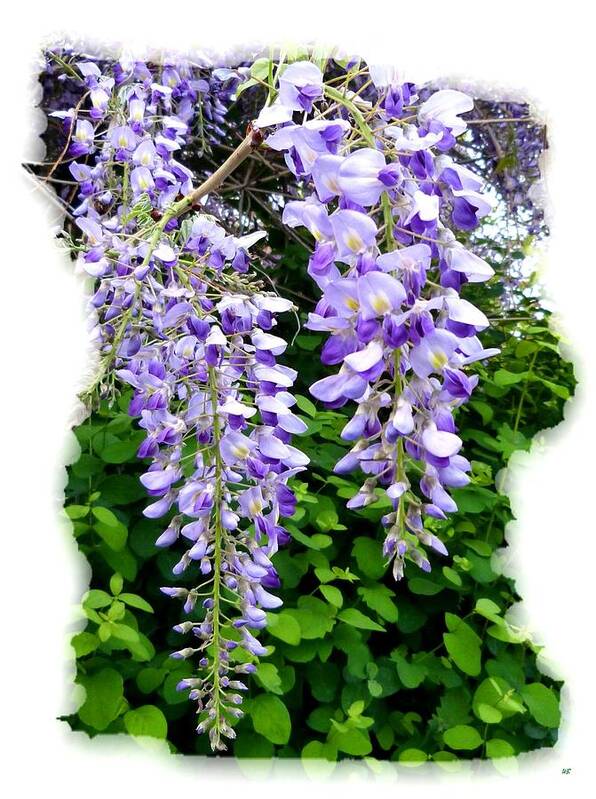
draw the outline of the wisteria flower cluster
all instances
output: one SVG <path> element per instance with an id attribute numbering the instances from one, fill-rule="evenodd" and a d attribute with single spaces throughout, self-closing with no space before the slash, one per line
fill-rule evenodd
<path id="1" fill-rule="evenodd" d="M 197 188 L 182 156 L 197 126 L 211 137 L 222 137 L 225 109 L 248 70 L 213 69 L 208 80 L 196 65 L 180 61 L 156 65 L 124 59 L 110 64 L 87 58 L 69 64 L 68 104 L 51 113 L 63 120 L 70 172 L 77 186 L 76 224 L 82 235 L 71 242 L 81 268 L 97 281 L 92 299 L 101 364 L 95 381 L 85 396 L 108 396 L 116 382 L 134 389 L 129 411 L 146 433 L 137 457 L 151 461 L 141 479 L 151 499 L 145 516 L 166 519 L 157 547 L 182 546 L 174 574 L 191 570 L 198 577 L 195 588 L 163 587 L 165 593 L 182 601 L 187 618 L 174 629 L 193 635 L 193 642 L 173 653 L 174 658 L 197 658 L 199 672 L 178 685 L 197 703 L 198 731 L 208 733 L 213 749 L 225 748 L 222 737 L 234 738 L 233 721 L 242 715 L 242 676 L 255 670 L 254 660 L 268 651 L 255 637 L 281 600 L 270 591 L 280 585 L 271 557 L 289 539 L 281 521 L 294 513 L 296 500 L 289 482 L 309 461 L 291 441 L 307 427 L 293 411 L 295 370 L 278 361 L 287 345 L 275 332 L 277 314 L 290 310 L 293 303 L 266 290 L 252 271 L 250 249 L 264 232 L 234 237 L 200 205 L 265 138 L 268 149 L 281 152 L 303 198 L 286 202 L 282 220 L 290 227 L 304 226 L 316 240 L 307 270 L 323 294 L 307 327 L 330 334 L 321 353 L 323 362 L 340 370 L 312 385 L 312 395 L 333 409 L 355 401 L 357 410 L 341 434 L 353 447 L 335 468 L 340 473 L 360 469 L 366 476 L 360 492 L 347 503 L 356 509 L 375 502 L 383 489 L 393 505 L 382 521 L 386 529 L 384 552 L 399 579 L 408 560 L 428 571 L 430 564 L 424 546 L 446 555 L 445 545 L 424 526 L 423 517 L 442 519 L 458 508 L 447 489 L 467 484 L 471 465 L 462 453 L 453 412 L 469 398 L 478 380 L 465 367 L 496 352 L 483 348 L 476 334 L 489 325 L 485 315 L 459 294 L 466 283 L 488 280 L 492 268 L 457 241 L 457 231 L 471 231 L 491 209 L 478 177 L 446 154 L 467 126 L 461 115 L 472 108 L 470 97 L 453 90 L 436 91 L 421 102 L 416 85 L 398 80 L 394 71 L 336 64 L 333 80 L 326 81 L 319 65 L 309 60 L 270 66 L 267 104 L 229 159 Z"/>
<path id="2" fill-rule="evenodd" d="M 176 659 L 197 656 L 202 675 L 179 684 L 198 703 L 198 732 L 209 732 L 213 748 L 223 748 L 221 736 L 234 737 L 230 721 L 241 716 L 241 693 L 247 687 L 238 677 L 255 670 L 251 658 L 267 652 L 254 635 L 266 622 L 266 611 L 282 603 L 271 591 L 280 584 L 270 558 L 289 538 L 279 519 L 293 515 L 296 498 L 286 482 L 309 462 L 289 441 L 307 426 L 291 411 L 295 401 L 290 391 L 297 372 L 277 362 L 287 344 L 273 332 L 277 314 L 289 310 L 293 303 L 264 290 L 249 273 L 249 247 L 263 235 L 258 232 L 238 239 L 229 235 L 209 214 L 196 214 L 179 224 L 179 216 L 197 203 L 201 191 L 193 190 L 191 172 L 173 157 L 184 145 L 197 107 L 197 83 L 183 66 L 162 68 L 159 82 L 147 65 L 137 63 L 125 74 L 121 63 L 115 77 L 102 74 L 94 62 L 76 63 L 89 94 L 88 115 L 58 112 L 72 128 L 70 172 L 78 183 L 80 203 L 74 212 L 83 237 L 78 256 L 81 267 L 98 281 L 91 303 L 98 316 L 96 335 L 103 361 L 97 381 L 116 379 L 135 389 L 129 410 L 146 433 L 137 455 L 152 462 L 141 480 L 152 500 L 144 514 L 150 518 L 172 517 L 156 544 L 165 548 L 184 541 L 184 548 L 173 574 L 195 568 L 199 584 L 195 588 L 163 587 L 164 593 L 183 601 L 185 613 L 201 621 L 184 621 L 175 628 L 179 633 L 191 633 L 197 642 L 172 654 Z M 245 139 L 245 151 L 260 143 L 256 130 Z"/>
<path id="3" fill-rule="evenodd" d="M 288 202 L 282 218 L 289 227 L 305 226 L 316 242 L 307 270 L 323 294 L 306 326 L 330 334 L 321 354 L 324 363 L 341 369 L 311 386 L 311 394 L 333 409 L 354 401 L 358 408 L 341 435 L 354 446 L 335 466 L 339 474 L 359 469 L 367 476 L 358 494 L 347 503 L 350 508 L 361 508 L 378 500 L 378 487 L 385 491 L 394 509 L 383 517 L 386 534 L 383 553 L 393 562 L 393 577 L 402 578 L 406 558 L 428 572 L 431 567 L 424 546 L 447 555 L 445 545 L 423 525 L 423 516 L 441 519 L 458 509 L 447 489 L 467 485 L 471 463 L 460 453 L 462 442 L 457 433 L 454 410 L 468 400 L 479 378 L 466 373 L 465 366 L 498 352 L 484 349 L 476 334 L 489 325 L 486 315 L 459 294 L 465 283 L 486 281 L 494 273 L 490 266 L 459 243 L 453 231 L 471 231 L 491 209 L 491 202 L 482 193 L 482 179 L 446 154 L 467 126 L 461 115 L 473 108 L 473 101 L 465 93 L 449 89 L 437 91 L 420 104 L 416 86 L 398 80 L 393 70 L 370 70 L 371 92 L 355 91 L 346 79 L 342 91 L 325 84 L 321 70 L 312 62 L 297 62 L 280 73 L 277 99 L 263 110 L 256 123 L 277 128 L 265 140 L 269 147 L 283 152 L 288 167 L 304 186 L 305 199 Z M 413 489 L 411 474 L 416 473 L 419 491 Z"/>

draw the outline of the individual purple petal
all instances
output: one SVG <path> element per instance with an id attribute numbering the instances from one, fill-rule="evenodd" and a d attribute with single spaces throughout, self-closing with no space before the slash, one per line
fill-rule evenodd
<path id="1" fill-rule="evenodd" d="M 333 198 L 341 194 L 342 190 L 338 181 L 338 173 L 344 159 L 342 156 L 328 154 L 319 156 L 314 163 L 312 169 L 312 176 L 318 196 L 321 202 L 326 203 Z"/>
<path id="2" fill-rule="evenodd" d="M 462 446 L 462 441 L 457 435 L 445 431 L 437 430 L 436 425 L 432 424 L 427 425 L 422 434 L 422 444 L 430 453 L 438 457 L 449 457 L 456 454 Z"/>
<path id="3" fill-rule="evenodd" d="M 351 261 L 356 256 L 371 248 L 375 244 L 377 229 L 373 220 L 365 214 L 354 210 L 338 210 L 329 217 L 338 251 L 338 260 L 346 260 Z"/>
<path id="4" fill-rule="evenodd" d="M 447 330 L 438 329 L 423 338 L 419 344 L 410 351 L 410 362 L 415 373 L 420 377 L 427 377 L 433 372 L 440 373 L 444 367 L 448 365 L 450 359 L 459 343 L 459 339 Z"/>
<path id="5" fill-rule="evenodd" d="M 444 89 L 433 93 L 420 107 L 418 111 L 418 118 L 422 125 L 427 125 L 432 120 L 438 121 L 447 128 L 449 128 L 454 136 L 458 136 L 466 130 L 466 122 L 460 119 L 460 115 L 473 109 L 474 103 L 471 97 L 459 91 L 450 89 Z"/>
<path id="6" fill-rule="evenodd" d="M 367 372 L 381 361 L 383 357 L 383 347 L 376 341 L 372 341 L 362 349 L 349 355 L 344 359 L 344 363 L 356 372 L 361 373 Z"/>
<path id="7" fill-rule="evenodd" d="M 360 310 L 361 318 L 365 320 L 372 319 L 400 309 L 406 298 L 406 294 L 401 283 L 389 275 L 382 272 L 369 272 L 358 279 L 358 294 L 360 302 Z"/>
<path id="8" fill-rule="evenodd" d="M 364 207 L 371 206 L 377 203 L 381 194 L 386 188 L 384 184 L 379 178 L 379 173 L 386 165 L 384 156 L 380 151 L 370 148 L 364 148 L 355 151 L 342 161 L 337 174 L 337 180 L 341 193 L 349 200 Z"/>
<path id="9" fill-rule="evenodd" d="M 319 67 L 314 63 L 307 61 L 298 61 L 286 67 L 280 77 L 279 84 L 279 100 L 282 105 L 297 110 L 304 110 L 308 112 L 312 109 L 312 102 L 322 96 L 323 86 L 323 76 Z"/>

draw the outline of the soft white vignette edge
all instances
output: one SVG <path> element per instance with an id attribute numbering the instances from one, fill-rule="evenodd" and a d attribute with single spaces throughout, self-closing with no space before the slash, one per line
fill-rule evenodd
<path id="1" fill-rule="evenodd" d="M 503 1 L 484 10 L 431 2 L 397 11 L 394 4 L 321 3 L 308 0 L 282 5 L 179 3 L 175 6 L 144 2 L 142 8 L 106 1 L 89 6 L 61 1 L 39 9 L 29 2 L 16 6 L 3 42 L 2 147 L 3 170 L 2 215 L 4 289 L 2 306 L 3 504 L 2 654 L 4 795 L 28 796 L 39 790 L 59 790 L 62 797 L 124 796 L 132 790 L 146 798 L 187 789 L 203 792 L 217 785 L 218 793 L 247 781 L 247 789 L 268 794 L 282 790 L 327 792 L 337 785 L 351 797 L 373 779 L 379 795 L 403 789 L 416 796 L 434 788 L 463 797 L 481 790 L 489 796 L 515 785 L 525 790 L 542 785 L 574 793 L 592 781 L 589 762 L 594 736 L 594 692 L 588 648 L 590 637 L 591 515 L 590 457 L 594 438 L 589 416 L 596 366 L 593 355 L 589 233 L 593 227 L 594 160 L 590 148 L 595 123 L 589 65 L 589 24 L 577 0 L 565 3 L 566 15 L 546 12 L 544 4 Z M 291 764 L 278 765 L 267 779 L 265 763 L 249 778 L 230 763 L 176 758 L 144 749 L 123 736 L 90 741 L 54 719 L 76 706 L 67 638 L 78 623 L 74 612 L 88 573 L 59 514 L 66 475 L 63 465 L 76 452 L 68 428 L 76 413 L 75 395 L 90 367 L 82 283 L 73 276 L 70 261 L 57 250 L 52 235 L 61 217 L 18 167 L 21 160 L 35 160 L 44 152 L 35 139 L 40 117 L 33 111 L 37 49 L 61 35 L 83 42 L 161 47 L 182 51 L 192 46 L 222 52 L 244 45 L 287 41 L 332 43 L 375 62 L 398 63 L 412 80 L 451 78 L 490 92 L 528 93 L 548 122 L 551 147 L 546 177 L 552 230 L 543 271 L 547 294 L 558 313 L 579 381 L 576 398 L 566 406 L 563 425 L 538 437 L 531 455 L 518 455 L 507 482 L 517 519 L 508 529 L 507 571 L 515 576 L 523 602 L 523 618 L 545 650 L 552 672 L 565 678 L 562 733 L 556 748 L 520 758 L 518 774 L 505 778 L 485 768 L 475 775 L 451 776 L 432 771 L 375 777 L 366 768 L 340 769 L 331 781 L 312 781 Z"/>

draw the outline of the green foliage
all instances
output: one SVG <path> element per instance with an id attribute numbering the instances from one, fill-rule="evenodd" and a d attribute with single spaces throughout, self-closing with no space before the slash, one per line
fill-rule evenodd
<path id="1" fill-rule="evenodd" d="M 387 507 L 382 500 L 357 512 L 346 509 L 346 501 L 358 490 L 359 475 L 335 476 L 333 466 L 347 449 L 340 436 L 347 410 L 323 410 L 308 399 L 308 386 L 325 374 L 317 355 L 321 337 L 302 330 L 286 357 L 299 374 L 297 410 L 309 428 L 298 444 L 312 460 L 308 471 L 293 479 L 299 506 L 288 526 L 293 541 L 273 558 L 282 582 L 283 609 L 268 613 L 268 627 L 261 637 L 269 652 L 250 681 L 245 717 L 234 726 L 237 736 L 229 755 L 241 758 L 301 757 L 304 762 L 370 756 L 414 767 L 430 759 L 449 769 L 455 760 L 482 756 L 502 763 L 515 754 L 555 744 L 559 722 L 560 684 L 540 672 L 535 659 L 540 647 L 507 620 L 507 610 L 520 599 L 512 580 L 496 572 L 492 554 L 505 545 L 504 529 L 512 517 L 507 498 L 498 492 L 494 479 L 516 449 L 528 449 L 536 432 L 560 422 L 564 400 L 574 392 L 572 369 L 559 355 L 559 342 L 531 294 L 520 292 L 514 314 L 520 321 L 497 323 L 482 336 L 486 346 L 499 346 L 503 354 L 486 365 L 476 365 L 481 380 L 471 402 L 458 411 L 457 422 L 474 472 L 471 485 L 453 492 L 460 510 L 447 521 L 430 521 L 427 526 L 447 543 L 449 557 L 432 556 L 432 572 L 427 575 L 408 564 L 404 580 L 395 584 L 382 556 L 380 519 Z M 192 672 L 192 664 L 168 658 L 181 641 L 170 629 L 180 621 L 180 606 L 160 594 L 159 585 L 190 585 L 193 576 L 171 574 L 176 554 L 156 549 L 154 542 L 168 521 L 154 522 L 141 516 L 146 499 L 137 478 L 146 468 L 135 456 L 141 436 L 126 412 L 130 397 L 123 394 L 111 408 L 104 402 L 75 432 L 82 454 L 69 470 L 66 510 L 77 544 L 91 564 L 91 586 L 82 603 L 87 626 L 72 638 L 80 683 L 87 697 L 68 723 L 90 734 L 120 732 L 165 738 L 173 752 L 209 754 L 208 741 L 194 735 L 195 709 L 176 685 Z M 308 292 L 304 279 L 306 252 L 273 230 L 270 245 L 283 255 L 279 271 L 279 293 Z M 463 294 L 493 317 L 502 315 L 499 283 L 465 287 Z M 280 334 L 294 337 L 291 318 Z"/>
<path id="2" fill-rule="evenodd" d="M 168 727 L 166 718 L 162 712 L 158 707 L 151 705 L 145 705 L 128 712 L 124 715 L 124 726 L 129 734 L 135 736 L 146 736 L 165 739 L 167 735 L 167 731 Z"/>
<path id="3" fill-rule="evenodd" d="M 104 731 L 115 718 L 122 712 L 123 704 L 123 678 L 115 669 L 106 668 L 90 675 L 80 677 L 79 681 L 85 689 L 86 697 L 78 712 L 80 719 L 95 731 Z"/>
<path id="4" fill-rule="evenodd" d="M 291 731 L 291 720 L 287 708 L 277 696 L 262 694 L 250 701 L 249 707 L 253 726 L 255 731 L 274 744 L 287 744 Z"/>
<path id="5" fill-rule="evenodd" d="M 473 727 L 466 725 L 458 725 L 446 730 L 443 734 L 443 738 L 446 745 L 455 750 L 473 750 L 478 748 L 482 743 L 482 738 L 478 731 Z"/>

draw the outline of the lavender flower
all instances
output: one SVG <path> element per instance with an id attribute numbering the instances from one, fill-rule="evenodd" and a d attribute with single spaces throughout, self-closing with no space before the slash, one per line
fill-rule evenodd
<path id="1" fill-rule="evenodd" d="M 426 571 L 431 568 L 423 546 L 445 555 L 446 547 L 424 527 L 423 517 L 443 519 L 458 508 L 446 489 L 466 485 L 471 464 L 461 455 L 454 410 L 469 398 L 479 378 L 465 373 L 466 365 L 495 353 L 482 348 L 475 334 L 489 325 L 485 315 L 458 294 L 465 283 L 487 280 L 493 271 L 483 260 L 457 242 L 449 227 L 472 230 L 493 206 L 481 191 L 482 179 L 444 154 L 467 127 L 461 115 L 473 107 L 472 99 L 460 91 L 440 90 L 417 105 L 419 90 L 413 84 L 399 83 L 394 70 L 376 69 L 371 72 L 378 96 L 368 99 L 374 111 L 366 122 L 350 97 L 348 75 L 343 94 L 334 88 L 331 97 L 345 112 L 340 118 L 326 116 L 325 126 L 336 124 L 342 140 L 333 153 L 315 145 L 305 155 L 303 145 L 313 123 L 306 115 L 300 125 L 264 116 L 265 123 L 282 124 L 265 140 L 271 148 L 284 151 L 290 169 L 311 184 L 312 196 L 287 203 L 282 217 L 286 225 L 306 227 L 317 242 L 308 269 L 323 295 L 306 326 L 331 334 L 322 352 L 323 363 L 340 366 L 339 371 L 314 383 L 310 393 L 331 408 L 355 401 L 357 412 L 341 433 L 354 446 L 335 466 L 340 474 L 359 468 L 366 478 L 361 489 L 347 504 L 354 510 L 375 502 L 383 488 L 393 507 L 382 519 L 387 532 L 383 552 L 393 563 L 393 575 L 401 579 L 407 559 Z M 302 75 L 311 67 L 304 63 L 291 66 Z M 353 126 L 349 139 L 345 129 L 346 115 Z M 422 473 L 415 492 L 412 472 Z"/>

